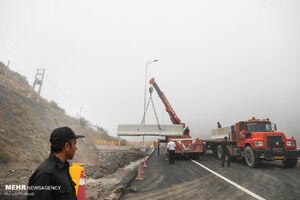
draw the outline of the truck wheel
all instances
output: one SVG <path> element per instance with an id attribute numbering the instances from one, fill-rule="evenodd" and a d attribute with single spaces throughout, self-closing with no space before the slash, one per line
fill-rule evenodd
<path id="1" fill-rule="evenodd" d="M 222 158 L 222 147 L 223 146 L 219 145 L 217 147 L 217 155 L 219 160 L 223 159 Z"/>
<path id="2" fill-rule="evenodd" d="M 245 149 L 245 160 L 248 166 L 252 168 L 253 168 L 257 167 L 259 163 L 259 159 L 255 158 L 254 152 L 253 151 L 251 147 L 249 146 L 248 145 Z"/>
<path id="3" fill-rule="evenodd" d="M 292 168 L 294 168 L 297 164 L 297 159 L 288 159 L 283 161 L 282 161 L 285 167 Z"/>

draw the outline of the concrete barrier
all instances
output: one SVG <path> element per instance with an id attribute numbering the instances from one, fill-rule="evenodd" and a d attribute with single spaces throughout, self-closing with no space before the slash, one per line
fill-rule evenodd
<path id="1" fill-rule="evenodd" d="M 136 147 L 128 146 L 118 146 L 102 145 L 96 145 L 96 148 L 99 150 L 110 150 L 108 151 L 119 150 L 117 151 L 122 150 L 128 150 L 133 148 L 137 148 Z"/>
<path id="2" fill-rule="evenodd" d="M 125 124 L 121 125 L 118 125 L 118 130 L 117 132 L 118 136 L 140 136 L 144 135 L 153 136 L 182 136 L 183 134 L 183 127 L 181 124 L 171 125 L 160 125 L 160 130 L 158 126 L 159 125 L 134 125 Z"/>

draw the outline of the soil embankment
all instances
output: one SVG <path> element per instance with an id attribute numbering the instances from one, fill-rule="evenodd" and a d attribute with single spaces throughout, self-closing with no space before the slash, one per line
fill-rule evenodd
<path id="1" fill-rule="evenodd" d="M 96 131 L 86 125 L 82 127 L 78 128 L 78 119 L 67 115 L 64 110 L 53 101 L 49 102 L 41 97 L 39 101 L 35 100 L 36 93 L 32 92 L 32 88 L 27 81 L 25 77 L 8 69 L 4 64 L 0 62 L 0 170 L 0 192 L 3 191 L 6 184 L 23 185 L 27 185 L 30 176 L 34 170 L 50 153 L 50 144 L 49 140 L 51 131 L 55 128 L 63 126 L 69 126 L 76 132 L 87 137 L 79 139 L 77 145 L 78 149 L 72 162 L 83 162 L 87 164 L 86 172 L 87 178 L 99 179 L 110 175 L 131 162 L 136 160 L 144 156 L 143 152 L 137 149 L 129 149 L 125 151 L 101 151 L 96 148 L 95 144 L 95 140 L 118 140 L 109 135 L 102 129 Z M 95 187 L 96 193 L 94 197 L 99 196 Z"/>

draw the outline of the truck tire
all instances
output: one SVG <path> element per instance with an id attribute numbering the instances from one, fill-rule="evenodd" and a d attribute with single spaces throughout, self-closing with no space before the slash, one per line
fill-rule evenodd
<path id="1" fill-rule="evenodd" d="M 249 167 L 254 168 L 258 166 L 259 164 L 259 159 L 255 158 L 255 156 L 254 152 L 251 147 L 252 146 L 246 146 L 245 151 L 245 160 L 246 162 Z"/>
<path id="2" fill-rule="evenodd" d="M 285 167 L 292 168 L 296 167 L 297 163 L 297 159 L 288 159 L 283 161 L 282 161 Z"/>
<path id="3" fill-rule="evenodd" d="M 222 147 L 220 143 L 217 147 L 217 156 L 220 161 L 222 158 L 222 152 L 223 154 L 222 149 Z"/>

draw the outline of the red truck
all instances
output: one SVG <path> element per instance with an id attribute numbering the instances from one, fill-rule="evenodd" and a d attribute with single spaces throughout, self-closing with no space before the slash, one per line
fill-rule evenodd
<path id="1" fill-rule="evenodd" d="M 261 120 L 254 117 L 250 120 L 242 121 L 238 122 L 233 125 L 229 127 L 220 128 L 212 130 L 211 138 L 203 140 L 206 144 L 206 148 L 207 150 L 211 149 L 218 157 L 220 159 L 222 155 L 221 143 L 226 135 L 229 139 L 231 158 L 238 158 L 245 159 L 248 166 L 253 168 L 258 166 L 261 160 L 273 161 L 274 160 L 281 160 L 284 165 L 291 168 L 296 166 L 298 161 L 297 160 L 300 155 L 300 150 L 297 150 L 296 140 L 292 137 L 288 139 L 283 132 L 277 131 L 276 125 L 271 123 L 272 122 L 268 119 Z"/>
<path id="2" fill-rule="evenodd" d="M 184 129 L 183 132 L 183 136 L 169 136 L 164 140 L 159 140 L 159 143 L 168 142 L 171 140 L 175 142 L 176 145 L 175 150 L 175 156 L 177 157 L 182 156 L 191 158 L 198 159 L 201 153 L 203 153 L 203 145 L 202 140 L 197 139 L 193 140 L 189 133 L 189 128 L 187 127 L 185 128 L 185 123 L 182 122 L 176 114 L 169 102 L 164 94 L 160 89 L 154 79 L 153 77 L 150 81 L 150 84 L 152 84 L 159 96 L 165 106 L 166 110 L 168 113 L 173 124 L 181 124 Z"/>

